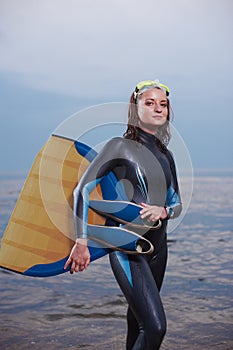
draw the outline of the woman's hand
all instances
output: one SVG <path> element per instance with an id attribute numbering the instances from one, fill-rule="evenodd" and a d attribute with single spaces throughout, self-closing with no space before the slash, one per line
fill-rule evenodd
<path id="1" fill-rule="evenodd" d="M 65 268 L 66 270 L 70 263 L 71 264 L 70 273 L 73 274 L 71 273 L 82 271 L 88 267 L 90 263 L 90 254 L 89 250 L 87 246 L 87 239 L 80 238 L 78 239 L 77 239 L 75 244 L 72 249 L 69 257 L 64 266 L 64 270 Z"/>
<path id="2" fill-rule="evenodd" d="M 141 218 L 144 219 L 146 218 L 149 222 L 155 222 L 159 220 L 160 219 L 166 219 L 167 215 L 166 209 L 163 207 L 152 205 L 147 204 L 145 203 L 141 203 L 141 204 L 143 208 L 140 212 Z"/>

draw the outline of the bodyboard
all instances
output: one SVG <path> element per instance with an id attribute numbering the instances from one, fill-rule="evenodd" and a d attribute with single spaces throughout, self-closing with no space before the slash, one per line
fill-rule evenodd
<path id="1" fill-rule="evenodd" d="M 31 276 L 50 276 L 66 272 L 63 268 L 65 262 L 75 241 L 75 235 L 73 213 L 73 191 L 85 171 L 96 154 L 94 150 L 79 142 L 57 135 L 52 135 L 37 155 L 23 187 L 5 231 L 1 242 L 0 257 L 0 266 L 19 273 Z M 93 229 L 89 245 L 92 262 L 113 250 L 120 249 L 127 252 L 147 254 L 153 249 L 148 241 L 130 231 L 120 227 L 115 230 L 115 234 L 122 232 L 127 233 L 130 237 L 126 238 L 133 244 L 126 246 L 124 241 L 117 246 L 110 240 L 115 237 L 108 233 L 108 241 L 96 239 L 95 232 L 111 230 L 105 226 L 106 218 L 90 208 L 88 215 L 88 227 L 99 226 L 98 230 Z M 98 201 L 103 199 L 103 193 L 107 193 L 110 198 L 114 197 L 114 177 L 111 173 L 109 178 L 95 189 L 91 194 L 90 199 Z M 143 244 L 143 249 L 139 248 L 139 239 Z"/>

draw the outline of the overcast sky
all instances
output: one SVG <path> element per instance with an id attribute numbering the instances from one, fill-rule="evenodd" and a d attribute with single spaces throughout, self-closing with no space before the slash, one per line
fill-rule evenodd
<path id="1" fill-rule="evenodd" d="M 174 125 L 184 140 L 195 168 L 233 168 L 232 114 L 233 52 L 232 40 L 233 26 L 233 0 L 227 0 L 117 0 L 0 0 L 0 129 L 0 171 L 29 170 L 35 155 L 50 135 L 63 120 L 81 109 L 102 103 L 117 102 L 127 102 L 136 83 L 141 80 L 158 78 L 170 87 L 172 104 L 175 116 Z"/>

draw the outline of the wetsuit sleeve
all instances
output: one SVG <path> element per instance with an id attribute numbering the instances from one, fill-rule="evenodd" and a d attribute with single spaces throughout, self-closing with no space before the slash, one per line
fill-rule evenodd
<path id="1" fill-rule="evenodd" d="M 171 183 L 169 188 L 168 189 L 166 199 L 166 209 L 168 213 L 168 218 L 170 219 L 175 218 L 179 216 L 182 210 L 182 205 L 179 188 L 177 177 L 176 168 L 174 160 L 172 155 L 168 150 L 168 156 L 170 165 L 171 173 Z"/>
<path id="2" fill-rule="evenodd" d="M 74 224 L 75 228 L 76 238 L 87 238 L 87 224 L 88 218 L 89 196 L 91 192 L 112 169 L 116 166 L 118 157 L 118 152 L 120 145 L 120 139 L 114 138 L 108 142 L 90 164 L 73 193 L 74 199 Z"/>

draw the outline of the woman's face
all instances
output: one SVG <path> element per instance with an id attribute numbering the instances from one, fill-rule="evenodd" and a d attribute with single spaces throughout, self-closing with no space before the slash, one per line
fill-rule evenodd
<path id="1" fill-rule="evenodd" d="M 139 127 L 145 131 L 154 134 L 157 132 L 158 128 L 165 124 L 167 119 L 168 113 L 168 103 L 166 95 L 161 89 L 155 88 L 146 91 L 138 97 L 138 105 Z"/>

